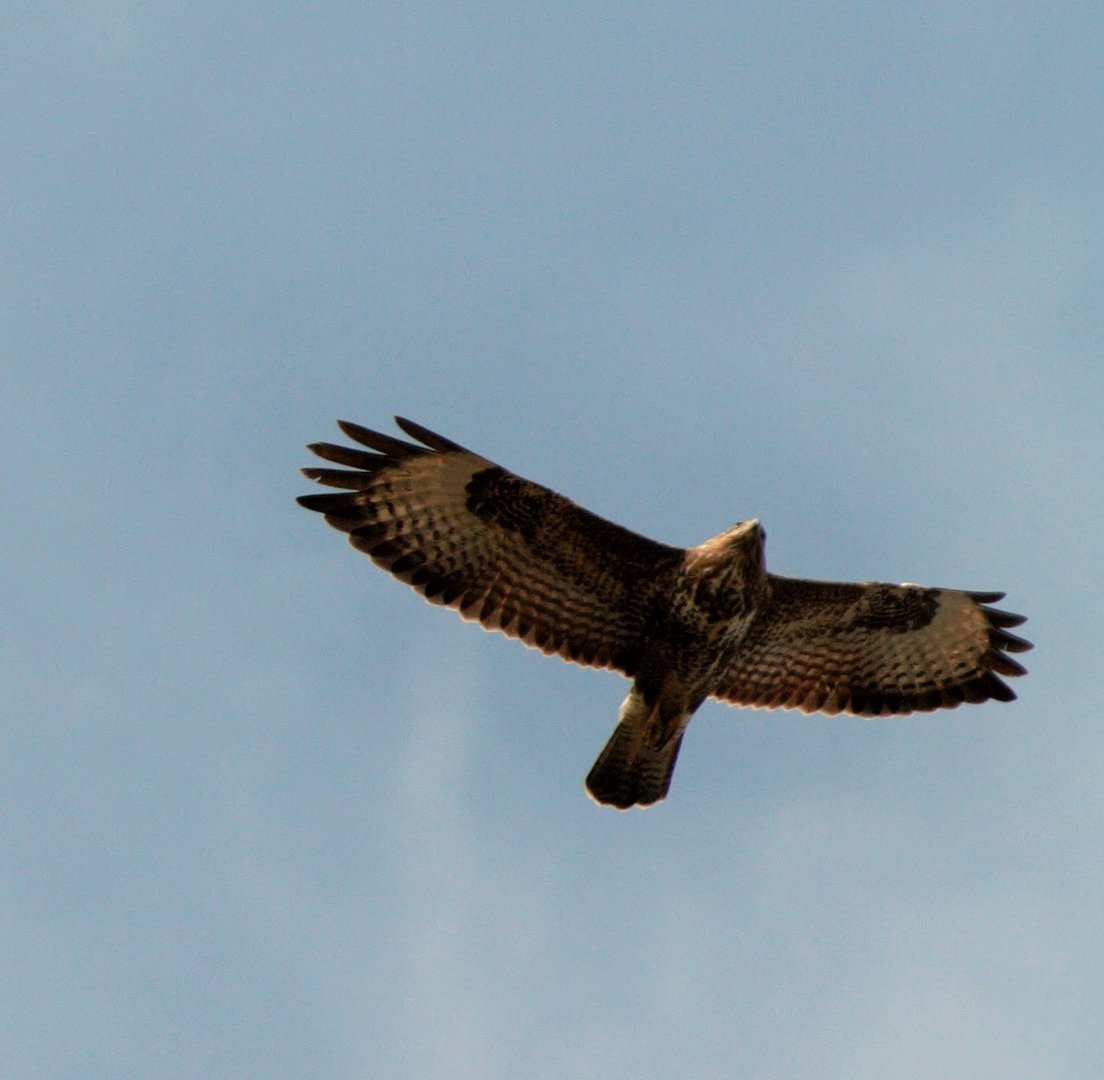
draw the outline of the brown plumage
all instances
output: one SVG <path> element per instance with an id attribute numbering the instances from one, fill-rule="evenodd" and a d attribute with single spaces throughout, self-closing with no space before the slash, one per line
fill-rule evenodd
<path id="1" fill-rule="evenodd" d="M 613 734 L 587 777 L 586 789 L 597 801 L 622 808 L 655 803 L 666 796 L 686 724 L 707 696 L 738 705 L 867 716 L 899 715 L 991 699 L 1010 701 L 1016 697 L 1000 676 L 1021 676 L 1025 669 L 1008 654 L 1026 651 L 1032 645 L 1007 631 L 1025 619 L 989 606 L 1004 595 L 875 583 L 856 584 L 804 581 L 766 573 L 763 550 L 765 535 L 757 520 L 743 521 L 693 549 L 670 547 L 626 530 L 410 421 L 395 420 L 419 445 L 341 421 L 344 434 L 369 450 L 321 443 L 309 447 L 317 456 L 346 468 L 306 468 L 305 476 L 342 493 L 301 496 L 300 504 L 321 514 L 378 564 L 432 602 L 456 608 L 462 617 L 579 664 L 616 670 L 634 680 Z"/>

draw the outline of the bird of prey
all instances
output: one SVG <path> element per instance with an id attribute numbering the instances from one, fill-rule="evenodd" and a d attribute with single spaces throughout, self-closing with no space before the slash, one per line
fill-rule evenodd
<path id="1" fill-rule="evenodd" d="M 633 680 L 612 735 L 586 778 L 586 790 L 595 801 L 623 809 L 654 804 L 666 797 L 685 728 L 706 697 L 741 706 L 885 717 L 1016 696 L 1000 676 L 1022 676 L 1026 670 L 1009 655 L 1031 649 L 1031 643 L 1008 632 L 1025 618 L 990 606 L 1005 594 L 922 587 L 914 584 L 840 583 L 803 580 L 767 573 L 764 558 L 765 533 L 757 519 L 741 521 L 696 547 L 684 549 L 659 543 L 621 527 L 411 421 L 396 417 L 396 423 L 415 443 L 340 421 L 344 434 L 364 449 L 319 442 L 309 447 L 318 457 L 346 468 L 305 468 L 304 476 L 341 493 L 317 493 L 297 500 L 347 535 L 351 544 L 433 603 L 455 608 L 463 618 L 580 665 L 614 669 Z"/>

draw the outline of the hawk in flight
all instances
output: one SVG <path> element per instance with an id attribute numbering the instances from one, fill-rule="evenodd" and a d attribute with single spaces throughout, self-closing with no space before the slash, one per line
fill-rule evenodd
<path id="1" fill-rule="evenodd" d="M 395 421 L 417 444 L 341 421 L 342 432 L 365 449 L 318 442 L 309 447 L 318 457 L 346 468 L 306 468 L 305 477 L 341 492 L 310 494 L 297 501 L 349 536 L 351 544 L 433 603 L 455 608 L 462 617 L 578 664 L 614 669 L 633 680 L 613 733 L 587 777 L 586 789 L 597 802 L 621 808 L 652 805 L 667 795 L 683 734 L 693 714 L 709 696 L 734 705 L 885 717 L 1016 696 L 1000 676 L 1022 676 L 1026 670 L 1009 655 L 1031 649 L 1031 643 L 1008 632 L 1025 618 L 992 607 L 1004 594 L 876 583 L 834 583 L 795 579 L 767 573 L 764 557 L 765 532 L 756 519 L 742 521 L 692 549 L 667 546 L 627 530 L 409 420 Z"/>

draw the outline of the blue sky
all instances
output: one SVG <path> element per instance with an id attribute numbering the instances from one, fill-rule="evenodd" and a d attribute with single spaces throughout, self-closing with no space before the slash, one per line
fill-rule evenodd
<path id="1" fill-rule="evenodd" d="M 3 1072 L 16 1077 L 447 1077 L 1095 1077 L 1104 1055 L 1104 823 L 1101 673 L 1104 273 L 1104 25 L 1094 5 L 212 5 L 80 4 L 12 7 L 0 19 L 3 356 L 0 439 L 5 458 L 0 790 Z M 1004 589 L 1035 643 L 1018 701 L 882 723 L 704 707 L 688 732 L 670 800 L 653 810 L 617 815 L 586 800 L 581 781 L 613 725 L 624 681 L 549 660 L 424 605 L 294 504 L 307 442 L 334 437 L 337 416 L 385 429 L 393 412 L 409 416 L 658 540 L 691 545 L 745 516 L 764 520 L 771 568 L 790 575 Z"/>

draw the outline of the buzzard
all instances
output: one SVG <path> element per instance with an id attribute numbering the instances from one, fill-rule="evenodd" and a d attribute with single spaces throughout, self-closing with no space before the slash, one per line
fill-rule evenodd
<path id="1" fill-rule="evenodd" d="M 614 669 L 633 680 L 613 733 L 586 779 L 586 790 L 597 802 L 621 808 L 652 805 L 666 797 L 687 722 L 707 697 L 742 706 L 886 717 L 1016 696 L 1000 676 L 1023 676 L 1025 669 L 1008 654 L 1030 650 L 1031 643 L 1008 632 L 1025 618 L 991 607 L 1005 594 L 929 588 L 913 584 L 839 583 L 802 580 L 767 573 L 764 558 L 765 533 L 757 519 L 742 521 L 689 550 L 665 545 L 629 531 L 407 419 L 395 421 L 415 444 L 347 422 L 338 423 L 345 435 L 368 450 L 326 443 L 309 446 L 318 457 L 346 468 L 305 468 L 305 477 L 342 492 L 305 495 L 297 501 L 349 536 L 351 544 L 433 603 L 453 607 L 464 618 L 577 664 Z"/>

